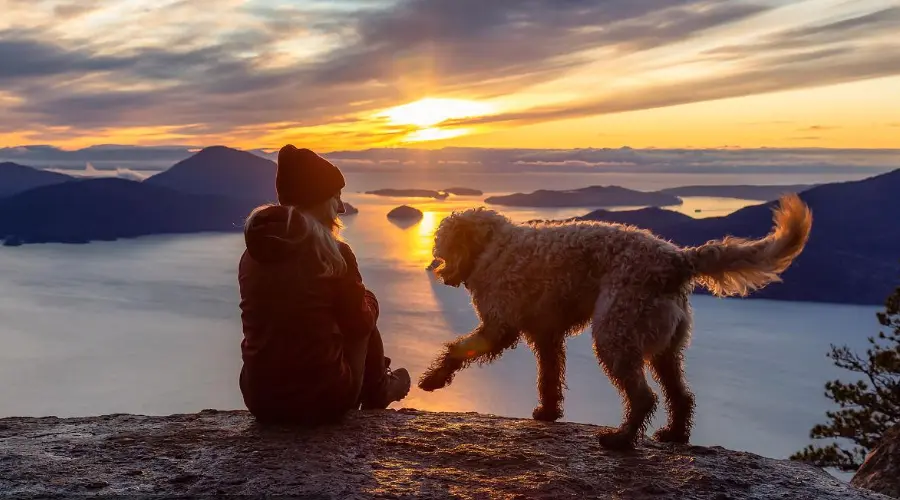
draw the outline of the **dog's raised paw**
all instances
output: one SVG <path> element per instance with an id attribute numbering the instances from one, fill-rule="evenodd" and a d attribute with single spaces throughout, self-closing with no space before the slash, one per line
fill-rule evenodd
<path id="1" fill-rule="evenodd" d="M 423 375 L 418 382 L 418 387 L 426 392 L 430 392 L 444 387 L 449 384 L 451 378 L 439 372 L 431 372 Z"/>
<path id="2" fill-rule="evenodd" d="M 685 432 L 679 432 L 668 427 L 664 427 L 657 430 L 653 435 L 653 439 L 659 442 L 677 444 L 688 444 L 689 440 L 689 435 Z"/>
<path id="3" fill-rule="evenodd" d="M 628 450 L 633 450 L 635 446 L 634 437 L 618 430 L 611 430 L 598 432 L 598 441 L 601 447 L 611 450 L 621 451 Z"/>
<path id="4" fill-rule="evenodd" d="M 548 422 L 553 422 L 557 420 L 562 417 L 562 411 L 558 408 L 539 405 L 534 409 L 533 414 L 533 418 L 536 420 Z"/>

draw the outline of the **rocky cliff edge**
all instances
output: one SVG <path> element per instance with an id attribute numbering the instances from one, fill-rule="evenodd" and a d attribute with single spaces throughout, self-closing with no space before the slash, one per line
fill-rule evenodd
<path id="1" fill-rule="evenodd" d="M 311 430 L 259 426 L 247 412 L 209 410 L 194 414 L 159 417 L 120 415 L 80 418 L 9 418 L 0 420 L 0 495 L 21 497 L 91 495 L 155 495 L 204 496 L 214 494 L 276 495 L 315 499 L 340 498 L 625 498 L 758 499 L 762 498 L 809 499 L 883 499 L 887 497 L 840 482 L 821 470 L 807 465 L 713 447 L 666 446 L 646 441 L 634 452 L 609 452 L 598 447 L 595 426 L 567 423 L 551 424 L 473 414 L 432 413 L 412 410 L 356 412 L 341 424 Z"/>

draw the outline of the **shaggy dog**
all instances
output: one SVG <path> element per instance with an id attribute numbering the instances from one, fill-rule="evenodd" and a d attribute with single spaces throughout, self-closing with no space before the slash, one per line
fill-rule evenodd
<path id="1" fill-rule="evenodd" d="M 692 315 L 689 297 L 694 285 L 702 285 L 718 296 L 742 295 L 780 280 L 779 276 L 805 247 L 811 227 L 812 213 L 796 195 L 783 196 L 774 215 L 774 230 L 759 241 L 728 237 L 696 247 L 682 248 L 636 227 L 596 222 L 544 222 L 516 224 L 496 212 L 481 207 L 451 214 L 439 224 L 434 241 L 435 273 L 446 286 L 464 285 L 469 292 L 480 323 L 473 331 L 450 342 L 419 380 L 418 387 L 429 392 L 449 385 L 456 372 L 475 362 L 488 364 L 524 337 L 536 356 L 538 370 L 537 387 L 539 402 L 532 415 L 536 420 L 555 421 L 562 416 L 566 337 L 582 331 L 590 322 L 596 358 L 624 400 L 624 418 L 619 428 L 600 433 L 600 444 L 610 449 L 630 449 L 644 432 L 658 402 L 644 375 L 647 363 L 663 390 L 669 415 L 667 424 L 653 435 L 661 442 L 688 443 L 695 402 L 684 378 L 683 353 L 691 335 Z"/>

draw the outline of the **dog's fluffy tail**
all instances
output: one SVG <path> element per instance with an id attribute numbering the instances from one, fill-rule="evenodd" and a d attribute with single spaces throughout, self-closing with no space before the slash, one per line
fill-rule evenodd
<path id="1" fill-rule="evenodd" d="M 771 283 L 780 281 L 780 275 L 802 251 L 808 239 L 812 222 L 812 214 L 806 204 L 795 194 L 782 196 L 779 206 L 774 213 L 774 228 L 766 237 L 756 240 L 728 237 L 685 250 L 685 255 L 693 266 L 694 282 L 703 286 L 715 295 L 721 297 L 738 295 L 744 296 Z"/>

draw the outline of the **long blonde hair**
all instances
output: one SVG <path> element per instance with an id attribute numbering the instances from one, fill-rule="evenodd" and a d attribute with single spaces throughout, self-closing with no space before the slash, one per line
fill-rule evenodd
<path id="1" fill-rule="evenodd" d="M 339 231 L 342 227 L 338 214 L 339 203 L 337 197 L 332 197 L 324 202 L 310 208 L 301 209 L 287 204 L 288 215 L 286 237 L 277 237 L 291 243 L 299 243 L 311 237 L 313 250 L 324 268 L 320 276 L 331 277 L 344 275 L 347 271 L 347 264 L 341 253 L 338 243 L 340 239 Z M 251 225 L 254 218 L 261 211 L 274 205 L 263 205 L 253 210 L 245 222 L 245 229 Z M 297 218 L 301 218 L 303 223 L 298 225 Z M 300 230 L 294 229 L 301 226 Z"/>

